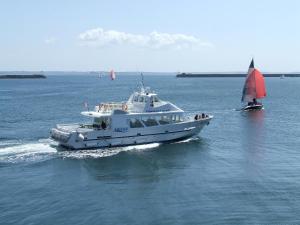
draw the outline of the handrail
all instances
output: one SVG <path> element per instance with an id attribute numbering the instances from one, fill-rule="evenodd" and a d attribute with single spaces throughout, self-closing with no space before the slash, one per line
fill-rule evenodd
<path id="1" fill-rule="evenodd" d="M 116 109 L 121 109 L 119 110 L 127 111 L 128 109 L 128 107 L 126 103 L 125 102 L 123 103 L 116 103 L 110 102 L 112 103 L 102 103 L 98 105 L 95 106 L 95 111 L 98 112 L 110 112 Z"/>

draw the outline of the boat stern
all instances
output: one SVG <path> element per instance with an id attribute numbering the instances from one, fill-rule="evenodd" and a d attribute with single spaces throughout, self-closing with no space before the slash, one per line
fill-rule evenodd
<path id="1" fill-rule="evenodd" d="M 56 128 L 52 128 L 50 132 L 50 138 L 55 141 L 59 143 L 58 144 L 64 147 L 72 149 L 75 147 L 74 145 L 78 136 L 77 129 L 80 126 L 78 125 L 71 125 L 73 126 L 67 125 L 57 125 Z"/>

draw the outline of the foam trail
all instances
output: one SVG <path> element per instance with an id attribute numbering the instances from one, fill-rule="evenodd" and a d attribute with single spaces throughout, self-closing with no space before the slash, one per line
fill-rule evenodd
<path id="1" fill-rule="evenodd" d="M 5 148 L 0 148 L 0 162 L 13 163 L 23 161 L 38 161 L 43 160 L 48 158 L 54 154 L 56 154 L 57 150 L 53 147 L 51 147 L 49 143 L 46 141 L 40 141 L 42 142 L 26 143 L 4 147 Z"/>
<path id="2" fill-rule="evenodd" d="M 157 143 L 153 143 L 149 144 L 146 144 L 136 145 L 124 147 L 122 148 L 126 151 L 135 150 L 143 150 L 155 148 L 159 146 L 161 144 Z"/>
<path id="3" fill-rule="evenodd" d="M 173 144 L 184 143 L 186 143 L 194 141 L 198 141 L 200 139 L 199 136 L 196 136 L 183 140 L 175 142 L 171 143 Z"/>
<path id="4" fill-rule="evenodd" d="M 95 158 L 100 158 L 112 156 L 117 154 L 121 151 L 117 151 L 110 149 L 98 149 L 94 150 L 87 150 L 69 151 L 63 151 L 58 153 L 58 155 L 64 158 L 79 159 L 83 159 L 92 158 L 97 159 Z"/>
<path id="5" fill-rule="evenodd" d="M 65 151 L 58 151 L 56 142 L 52 141 L 49 139 L 41 139 L 37 142 L 29 142 L 25 143 L 17 140 L 13 141 L 5 142 L 0 142 L 0 163 L 6 163 L 29 162 L 33 162 L 45 160 L 50 159 L 54 157 L 71 158 L 75 159 L 98 158 L 107 157 L 115 155 L 121 152 L 130 151 L 141 151 L 158 147 L 160 144 L 156 143 L 130 146 L 124 147 L 109 148 L 92 150 Z"/>
<path id="6" fill-rule="evenodd" d="M 21 141 L 19 140 L 4 140 L 2 141 L 1 139 L 0 144 L 0 149 L 6 147 L 15 145 L 20 144 L 21 144 Z"/>
<path id="7" fill-rule="evenodd" d="M 58 153 L 58 155 L 64 158 L 82 159 L 89 158 L 98 158 L 109 157 L 117 154 L 121 152 L 150 149 L 158 147 L 161 144 L 155 143 L 150 144 L 138 145 L 124 147 L 110 148 L 92 150 L 88 150 L 68 151 L 63 151 Z"/>

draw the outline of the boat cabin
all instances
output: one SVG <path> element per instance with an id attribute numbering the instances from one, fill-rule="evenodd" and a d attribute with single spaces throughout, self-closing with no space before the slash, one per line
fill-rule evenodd
<path id="1" fill-rule="evenodd" d="M 165 113 L 158 115 L 161 113 L 151 113 L 135 114 L 119 113 L 110 115 L 106 115 L 92 114 L 87 116 L 94 118 L 93 119 L 92 125 L 85 127 L 96 129 L 109 130 L 117 128 L 141 128 L 158 126 L 171 124 L 183 122 L 184 120 L 182 112 L 173 112 L 171 113 Z"/>
<path id="2" fill-rule="evenodd" d="M 106 130 L 111 129 L 117 129 L 140 128 L 156 126 L 182 122 L 183 120 L 183 111 L 179 108 L 171 103 L 160 100 L 155 92 L 151 92 L 149 88 L 146 89 L 142 88 L 140 92 L 134 92 L 129 98 L 127 102 L 115 103 L 112 102 L 108 103 L 103 103 L 96 106 L 94 111 L 83 112 L 80 114 L 93 118 L 93 128 Z"/>

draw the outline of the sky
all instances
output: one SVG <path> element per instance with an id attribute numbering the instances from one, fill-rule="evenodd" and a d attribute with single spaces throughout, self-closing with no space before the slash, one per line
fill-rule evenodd
<path id="1" fill-rule="evenodd" d="M 300 72 L 300 1 L 296 0 L 228 0 L 224 1 L 220 0 L 112 0 L 107 1 L 99 0 L 43 0 L 1 0 L 0 9 L 0 71 L 23 71 L 29 70 L 42 71 L 98 71 L 102 70 L 160 72 L 220 72 L 247 71 L 251 58 L 254 57 L 256 66 L 262 71 L 273 72 Z"/>

